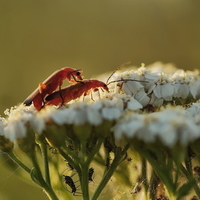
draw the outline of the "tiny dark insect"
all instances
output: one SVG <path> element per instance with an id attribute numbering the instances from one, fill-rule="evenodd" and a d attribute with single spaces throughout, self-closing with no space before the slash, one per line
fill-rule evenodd
<path id="1" fill-rule="evenodd" d="M 63 175 L 65 184 L 67 184 L 71 189 L 71 191 L 70 191 L 65 188 L 67 191 L 71 193 L 75 196 L 80 196 L 75 194 L 82 194 L 78 192 L 77 193 L 77 189 L 79 186 L 76 187 L 75 183 L 72 178 L 73 177 Z"/>
<path id="2" fill-rule="evenodd" d="M 106 158 L 106 162 L 105 165 L 108 169 L 110 167 L 111 163 L 110 161 L 113 159 L 109 156 Z"/>
<path id="3" fill-rule="evenodd" d="M 198 166 L 197 166 L 193 168 L 194 174 L 200 175 L 200 167 Z"/>
<path id="4" fill-rule="evenodd" d="M 93 177 L 94 172 L 94 168 L 90 167 L 92 168 L 89 168 L 88 175 L 88 181 L 90 182 L 94 182 Z"/>
<path id="5" fill-rule="evenodd" d="M 129 162 L 131 162 L 133 159 L 129 157 L 130 158 L 125 159 Z"/>

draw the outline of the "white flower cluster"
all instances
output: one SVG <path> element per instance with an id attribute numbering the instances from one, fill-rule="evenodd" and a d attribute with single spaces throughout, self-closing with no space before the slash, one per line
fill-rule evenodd
<path id="1" fill-rule="evenodd" d="M 108 99 L 103 99 L 91 104 L 89 104 L 85 102 L 79 102 L 72 104 L 71 104 L 69 108 L 61 109 L 56 109 L 52 107 L 46 108 L 52 110 L 52 112 L 49 116 L 54 122 L 60 125 L 65 124 L 84 125 L 82 124 L 88 123 L 92 125 L 96 126 L 101 124 L 103 120 L 109 120 L 109 121 L 118 119 L 121 115 L 123 110 L 123 102 L 117 99 L 110 100 Z M 40 115 L 40 113 L 37 114 Z"/>
<path id="2" fill-rule="evenodd" d="M 158 112 L 152 113 L 141 113 L 128 110 L 124 110 L 124 104 L 122 100 L 116 98 L 111 100 L 107 99 L 103 99 L 93 103 L 92 105 L 85 102 L 80 102 L 72 104 L 67 108 L 57 109 L 55 107 L 49 106 L 45 109 L 37 113 L 32 108 L 28 109 L 23 107 L 19 107 L 11 110 L 7 119 L 2 119 L 0 125 L 1 134 L 12 141 L 25 137 L 27 132 L 27 126 L 31 127 L 38 134 L 42 133 L 47 128 L 49 121 L 59 125 L 68 124 L 79 125 L 88 124 L 95 126 L 102 124 L 103 120 L 106 120 L 115 122 L 111 129 L 114 133 L 116 139 L 120 139 L 124 136 L 129 139 L 137 138 L 147 143 L 154 142 L 158 139 L 167 146 L 171 147 L 177 143 L 182 145 L 186 145 L 200 137 L 200 103 L 193 103 L 190 107 L 186 109 L 182 107 L 168 107 Z"/>
<path id="3" fill-rule="evenodd" d="M 113 80 L 131 80 L 127 81 L 118 84 L 122 92 L 126 94 L 131 95 L 143 106 L 149 105 L 156 106 L 162 106 L 166 100 L 166 102 L 172 102 L 178 98 L 180 101 L 188 99 L 186 98 L 194 99 L 198 99 L 200 96 L 200 79 L 198 71 L 190 72 L 185 72 L 182 70 L 178 70 L 172 67 L 170 72 L 168 65 L 166 70 L 163 65 L 157 63 L 147 68 L 143 66 L 136 70 L 132 70 L 119 73 L 116 73 Z M 130 81 L 132 80 L 137 80 L 142 82 Z"/>
<path id="4" fill-rule="evenodd" d="M 169 107 L 162 111 L 154 113 L 147 114 L 129 113 L 125 113 L 123 117 L 116 123 L 112 129 L 115 135 L 116 139 L 120 139 L 124 136 L 131 139 L 137 138 L 142 141 L 149 143 L 154 142 L 158 139 L 165 145 L 169 147 L 173 146 L 177 143 L 184 146 L 187 145 L 200 137 L 200 126 L 199 122 L 195 121 L 192 115 L 191 111 L 195 105 L 193 105 L 190 109 L 186 110 L 180 107 L 175 108 L 173 107 Z M 200 104 L 198 106 L 200 109 Z"/>
<path id="5" fill-rule="evenodd" d="M 25 137 L 27 132 L 27 124 L 30 123 L 35 120 L 35 110 L 31 107 L 27 109 L 27 108 L 19 106 L 20 107 L 12 107 L 10 111 L 6 110 L 5 113 L 5 114 L 9 116 L 5 119 L 2 118 L 1 122 L 2 120 L 1 126 L 2 124 L 1 131 L 1 135 L 3 135 L 8 139 L 11 141 L 14 141 L 21 138 Z"/>
<path id="6" fill-rule="evenodd" d="M 82 125 L 86 123 L 96 126 L 101 124 L 105 120 L 112 121 L 118 119 L 122 115 L 124 107 L 123 105 L 123 101 L 117 98 L 113 98 L 112 100 L 108 99 L 103 99 L 93 103 L 94 104 L 89 104 L 85 102 L 78 102 L 70 105 L 68 108 L 58 109 L 52 106 L 48 106 L 44 109 L 37 113 L 33 107 L 28 107 L 21 106 L 11 109 L 10 112 L 7 111 L 8 118 L 6 119 L 2 118 L 0 122 L 0 134 L 12 141 L 25 137 L 27 131 L 27 127 L 32 128 L 36 133 L 41 134 L 45 129 L 48 123 L 53 121 L 55 123 L 59 125 L 67 124 Z"/>
<path id="7" fill-rule="evenodd" d="M 200 97 L 200 79 L 197 72 L 185 72 L 180 70 L 165 68 L 156 65 L 148 69 L 144 67 L 138 69 L 116 74 L 114 80 L 139 80 L 144 82 L 127 81 L 123 82 L 116 82 L 119 87 L 114 84 L 109 85 L 112 92 L 101 95 L 101 99 L 94 102 L 79 100 L 59 109 L 53 106 L 47 106 L 38 113 L 31 105 L 30 107 L 20 106 L 12 109 L 5 113 L 9 116 L 5 119 L 1 117 L 0 122 L 0 135 L 12 141 L 25 137 L 27 133 L 27 128 L 33 129 L 38 135 L 45 131 L 49 123 L 54 123 L 58 125 L 68 124 L 71 125 L 81 125 L 88 124 L 94 126 L 99 126 L 105 121 L 112 121 L 113 125 L 112 130 L 116 139 L 120 139 L 124 137 L 132 139 L 137 138 L 145 142 L 153 142 L 158 139 L 167 146 L 171 147 L 177 143 L 182 145 L 186 145 L 200 137 L 200 104 L 198 101 L 187 108 L 178 106 L 174 107 L 167 107 L 154 113 L 145 113 L 146 111 L 141 109 L 146 105 L 150 104 L 154 106 L 161 106 L 164 101 L 172 101 L 176 98 L 181 99 L 191 98 L 196 99 Z"/>

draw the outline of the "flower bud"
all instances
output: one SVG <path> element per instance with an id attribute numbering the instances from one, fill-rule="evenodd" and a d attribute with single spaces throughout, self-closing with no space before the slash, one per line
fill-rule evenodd
<path id="1" fill-rule="evenodd" d="M 126 146 L 127 142 L 127 140 L 123 135 L 123 137 L 119 139 L 115 138 L 115 145 L 122 148 Z"/>
<path id="2" fill-rule="evenodd" d="M 0 150 L 4 152 L 8 152 L 12 151 L 13 147 L 14 147 L 14 143 L 12 142 L 8 139 L 3 136 L 0 136 Z"/>
<path id="3" fill-rule="evenodd" d="M 35 139 L 35 135 L 34 131 L 30 128 L 27 128 L 27 133 L 25 137 L 18 139 L 17 138 L 17 143 L 20 149 L 23 151 L 29 153 L 27 152 L 31 152 L 35 150 L 35 144 L 36 146 Z"/>
<path id="4" fill-rule="evenodd" d="M 45 136 L 50 145 L 54 147 L 58 148 L 62 146 L 65 146 L 66 134 L 66 129 L 64 125 L 60 126 L 55 124 L 48 124 L 46 127 L 46 129 L 44 133 Z"/>
<path id="5" fill-rule="evenodd" d="M 90 124 L 86 123 L 87 124 L 79 125 L 73 125 L 73 129 L 75 134 L 78 138 L 80 141 L 86 140 L 85 141 L 89 139 L 90 135 L 91 135 L 92 127 Z"/>
<path id="6" fill-rule="evenodd" d="M 113 125 L 113 121 L 103 120 L 105 121 L 101 122 L 103 123 L 97 126 L 95 126 L 95 130 L 96 134 L 100 137 L 106 138 L 106 137 L 110 136 L 111 130 L 110 130 Z"/>

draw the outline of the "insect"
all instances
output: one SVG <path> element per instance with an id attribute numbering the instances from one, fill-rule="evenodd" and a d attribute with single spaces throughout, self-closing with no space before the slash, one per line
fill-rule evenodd
<path id="1" fill-rule="evenodd" d="M 94 172 L 94 168 L 90 167 L 92 168 L 89 168 L 88 175 L 88 181 L 90 182 L 94 182 L 93 177 Z"/>
<path id="2" fill-rule="evenodd" d="M 198 183 L 200 182 L 200 167 L 199 166 L 195 166 L 193 169 L 193 173 L 195 178 Z"/>
<path id="3" fill-rule="evenodd" d="M 103 82 L 97 80 L 91 80 L 93 79 L 88 80 L 83 80 L 74 84 L 64 88 L 49 95 L 44 99 L 48 102 L 45 104 L 50 105 L 56 105 L 63 104 L 64 102 L 66 103 L 79 97 L 83 95 L 87 95 L 92 88 L 93 91 L 97 91 L 99 87 L 108 92 L 109 92 L 108 85 Z"/>
<path id="4" fill-rule="evenodd" d="M 69 191 L 69 192 L 73 194 L 75 197 L 76 195 L 76 193 L 79 194 L 77 191 L 77 188 L 72 178 L 73 177 L 63 175 L 65 184 L 66 184 L 73 190 Z"/>
<path id="5" fill-rule="evenodd" d="M 194 173 L 198 175 L 200 175 L 200 167 L 198 166 L 197 166 L 193 168 Z"/>
<path id="6" fill-rule="evenodd" d="M 130 158 L 125 159 L 129 162 L 131 162 L 133 159 L 129 157 Z"/>
<path id="7" fill-rule="evenodd" d="M 60 104 L 62 105 L 71 101 L 72 100 L 76 99 L 81 96 L 84 95 L 84 96 L 88 95 L 90 90 L 97 91 L 98 91 L 98 88 L 102 88 L 101 89 L 106 91 L 109 92 L 108 85 L 111 83 L 117 82 L 136 81 L 140 82 L 144 82 L 146 81 L 133 80 L 129 79 L 114 81 L 112 81 L 108 83 L 107 84 L 101 81 L 93 79 L 88 79 L 90 80 L 83 80 L 81 81 L 64 88 L 49 95 L 45 98 L 46 103 L 44 104 L 49 105 L 54 105 L 56 106 Z"/>
<path id="8" fill-rule="evenodd" d="M 41 109 L 44 105 L 44 97 L 49 94 L 50 94 L 56 90 L 59 86 L 59 90 L 61 90 L 61 87 L 64 80 L 67 79 L 68 81 L 73 83 L 82 80 L 82 76 L 81 75 L 82 69 L 64 68 L 61 69 L 56 71 L 45 80 L 41 83 L 39 85 L 37 89 L 27 97 L 23 103 L 24 105 L 29 106 L 33 103 L 34 107 L 38 110 L 42 110 Z"/>

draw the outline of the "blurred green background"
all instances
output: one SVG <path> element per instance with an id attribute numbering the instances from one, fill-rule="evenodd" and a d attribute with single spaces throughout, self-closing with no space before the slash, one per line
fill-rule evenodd
<path id="1" fill-rule="evenodd" d="M 200 68 L 200 0 L 83 0 L 0 0 L 0 113 L 3 115 L 4 110 L 23 101 L 36 87 L 40 83 L 54 71 L 63 67 L 67 66 L 84 69 L 84 74 L 85 78 L 89 78 L 95 75 L 114 69 L 124 62 L 129 61 L 134 65 L 140 66 L 141 63 L 150 64 L 156 61 L 171 62 L 175 64 L 178 68 L 189 69 Z M 0 199 L 7 200 L 22 199 L 27 199 L 32 200 L 45 198 L 41 191 L 16 180 L 15 174 L 8 178 L 10 171 L 4 171 L 3 164 L 0 164 Z M 23 197 L 26 186 L 30 196 Z M 38 197 L 31 195 L 38 193 Z M 7 196 L 3 198 L 3 193 Z"/>

